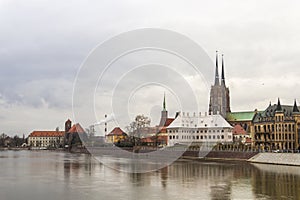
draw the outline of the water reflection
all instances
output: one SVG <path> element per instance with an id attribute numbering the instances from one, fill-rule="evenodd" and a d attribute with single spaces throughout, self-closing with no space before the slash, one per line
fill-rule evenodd
<path id="1" fill-rule="evenodd" d="M 0 152 L 0 161 L 1 165 L 0 178 L 0 188 L 1 200 L 36 199 L 70 199 L 74 200 L 79 199 L 177 199 L 180 197 L 182 199 L 294 199 L 300 196 L 300 167 L 268 165 L 260 164 L 252 164 L 244 162 L 227 162 L 223 163 L 213 162 L 180 160 L 167 167 L 162 168 L 158 171 L 147 173 L 126 173 L 117 171 L 100 164 L 96 161 L 91 156 L 82 154 L 71 154 L 63 152 L 11 152 L 7 151 L 5 152 Z"/>
<path id="2" fill-rule="evenodd" d="M 266 165 L 260 164 L 262 165 L 254 164 L 258 170 L 253 174 L 252 179 L 253 189 L 256 196 L 258 198 L 262 196 L 267 196 L 271 199 L 284 198 L 288 198 L 292 199 L 300 196 L 300 180 L 299 182 L 300 172 L 299 167 L 287 166 Z"/>

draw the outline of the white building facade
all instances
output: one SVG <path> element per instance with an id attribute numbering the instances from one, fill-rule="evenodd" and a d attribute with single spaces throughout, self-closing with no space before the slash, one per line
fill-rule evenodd
<path id="1" fill-rule="evenodd" d="M 209 143 L 213 144 L 222 143 L 231 143 L 233 140 L 232 132 L 233 128 L 220 114 L 212 115 L 206 115 L 208 114 L 201 115 L 200 112 L 197 116 L 194 112 L 192 115 L 183 112 L 167 127 L 168 141 L 168 146 L 173 146 L 178 144 L 185 145 L 189 145 L 193 143 Z"/>
<path id="2" fill-rule="evenodd" d="M 63 131 L 34 131 L 29 135 L 28 140 L 28 145 L 31 147 L 58 147 L 62 145 L 64 140 L 64 136 L 65 132 Z"/>

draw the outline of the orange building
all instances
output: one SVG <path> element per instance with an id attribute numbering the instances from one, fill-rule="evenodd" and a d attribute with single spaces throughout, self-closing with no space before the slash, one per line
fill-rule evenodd
<path id="1" fill-rule="evenodd" d="M 107 136 L 106 134 L 106 141 L 109 143 L 117 143 L 122 141 L 127 138 L 127 134 L 120 128 L 119 127 L 115 127 Z"/>

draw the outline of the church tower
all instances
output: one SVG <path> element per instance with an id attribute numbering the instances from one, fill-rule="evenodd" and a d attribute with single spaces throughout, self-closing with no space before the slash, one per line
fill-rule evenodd
<path id="1" fill-rule="evenodd" d="M 165 126 L 165 124 L 168 118 L 168 111 L 166 109 L 166 102 L 165 95 L 164 93 L 163 106 L 163 110 L 161 112 L 161 118 L 159 126 L 161 127 Z"/>
<path id="2" fill-rule="evenodd" d="M 65 123 L 65 127 L 64 140 L 64 144 L 67 144 L 68 143 L 69 133 L 68 133 L 72 126 L 72 122 L 69 118 Z"/>
<path id="3" fill-rule="evenodd" d="M 209 105 L 209 113 L 212 114 L 221 114 L 224 118 L 226 117 L 226 113 L 231 112 L 230 107 L 230 100 L 229 89 L 226 85 L 225 80 L 224 66 L 224 62 L 223 53 L 222 56 L 222 64 L 221 77 L 221 81 L 219 76 L 218 61 L 218 51 L 216 51 L 216 63 L 215 76 L 215 80 L 214 85 L 211 86 Z"/>

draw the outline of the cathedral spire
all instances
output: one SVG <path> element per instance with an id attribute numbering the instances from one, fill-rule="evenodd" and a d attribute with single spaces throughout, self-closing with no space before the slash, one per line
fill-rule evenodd
<path id="1" fill-rule="evenodd" d="M 277 102 L 276 112 L 282 111 L 282 108 L 280 103 L 280 99 L 278 97 L 278 104 Z"/>
<path id="2" fill-rule="evenodd" d="M 219 85 L 219 79 L 218 64 L 218 51 L 216 51 L 216 64 L 215 79 L 215 85 Z"/>
<path id="3" fill-rule="evenodd" d="M 165 93 L 164 94 L 163 107 L 163 111 L 166 111 L 166 106 Z"/>
<path id="4" fill-rule="evenodd" d="M 166 109 L 166 103 L 165 94 L 164 92 L 163 106 L 163 110 L 161 112 L 161 119 L 159 125 L 161 127 L 165 126 L 166 122 L 168 118 L 168 111 Z"/>
<path id="5" fill-rule="evenodd" d="M 296 99 L 294 100 L 293 113 L 298 112 L 299 114 L 299 110 L 297 106 Z"/>
<path id="6" fill-rule="evenodd" d="M 225 86 L 225 80 L 224 67 L 224 60 L 223 56 L 224 56 L 222 53 L 222 69 L 221 80 L 221 84 Z"/>

